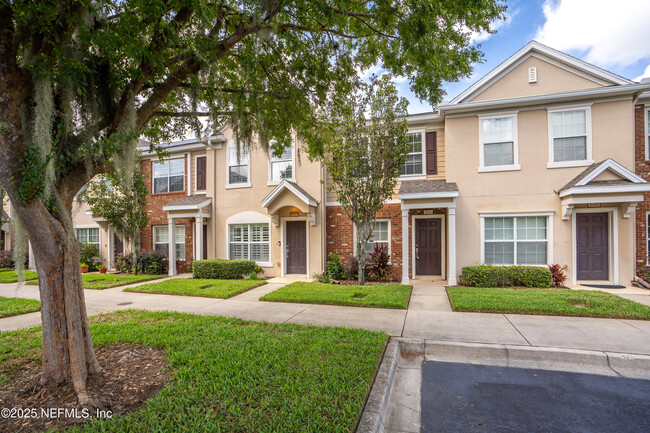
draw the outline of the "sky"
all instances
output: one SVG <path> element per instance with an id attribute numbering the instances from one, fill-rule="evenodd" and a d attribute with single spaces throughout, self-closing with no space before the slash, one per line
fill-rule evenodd
<path id="1" fill-rule="evenodd" d="M 453 83 L 446 83 L 444 89 L 447 93 L 443 100 L 449 101 L 531 41 L 535 40 L 549 46 L 629 79 L 636 80 L 650 76 L 650 0 L 508 0 L 507 4 L 506 20 L 492 23 L 497 33 L 472 35 L 472 41 L 480 45 L 484 55 L 484 62 L 475 65 L 472 76 Z M 421 101 L 410 91 L 408 81 L 396 78 L 400 94 L 409 100 L 409 114 L 433 111 L 431 105 Z"/>

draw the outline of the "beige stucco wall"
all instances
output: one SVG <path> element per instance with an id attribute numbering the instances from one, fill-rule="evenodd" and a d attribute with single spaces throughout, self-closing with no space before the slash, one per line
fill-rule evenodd
<path id="1" fill-rule="evenodd" d="M 479 159 L 478 115 L 446 119 L 447 151 L 447 180 L 458 184 L 460 195 L 457 200 L 457 275 L 462 267 L 480 262 L 481 237 L 479 212 L 553 212 L 553 262 L 568 266 L 569 276 L 573 271 L 573 246 L 571 222 L 562 220 L 561 200 L 555 192 L 587 167 L 547 168 L 549 153 L 547 113 L 546 108 L 518 112 L 518 141 L 520 170 L 512 171 L 478 173 Z M 596 162 L 610 157 L 630 169 L 634 170 L 633 151 L 633 103 L 629 101 L 596 103 L 592 104 L 592 129 L 593 157 Z M 624 219 L 619 213 L 618 219 L 619 283 L 630 281 L 634 272 L 634 218 Z"/>
<path id="2" fill-rule="evenodd" d="M 93 221 L 92 216 L 87 214 L 90 209 L 87 203 L 80 204 L 76 199 L 73 204 L 72 212 L 73 226 L 76 228 L 99 228 L 100 256 L 100 260 L 104 266 L 108 266 L 108 247 L 109 239 L 108 224 L 105 222 L 99 222 Z"/>
<path id="3" fill-rule="evenodd" d="M 479 94 L 464 102 L 474 102 L 556 93 L 580 90 L 601 87 L 596 81 L 580 76 L 554 65 L 544 60 L 537 55 L 528 58 Z M 537 67 L 537 83 L 529 83 L 528 71 L 529 67 Z"/>

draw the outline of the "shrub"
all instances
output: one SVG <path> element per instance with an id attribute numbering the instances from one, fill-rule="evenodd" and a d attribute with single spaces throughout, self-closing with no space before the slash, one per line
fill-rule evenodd
<path id="1" fill-rule="evenodd" d="M 90 272 L 98 271 L 98 267 L 101 263 L 99 256 L 99 246 L 96 244 L 83 243 L 79 254 L 80 258 L 80 262 L 85 263 L 88 267 Z"/>
<path id="2" fill-rule="evenodd" d="M 358 278 L 358 270 L 359 266 L 357 258 L 352 255 L 348 255 L 343 263 L 343 268 L 346 278 L 350 280 L 354 280 Z"/>
<path id="3" fill-rule="evenodd" d="M 246 260 L 234 260 L 212 259 L 210 260 L 204 260 L 194 261 L 192 267 L 194 278 L 207 279 L 240 279 L 245 275 L 255 272 L 256 264 L 254 261 Z"/>
<path id="4" fill-rule="evenodd" d="M 314 273 L 312 276 L 313 279 L 320 283 L 330 283 L 330 277 L 328 273 L 326 272 L 322 272 L 324 273 Z"/>
<path id="5" fill-rule="evenodd" d="M 513 286 L 536 287 L 550 287 L 551 283 L 551 271 L 547 268 L 535 266 L 506 266 L 478 265 L 476 266 L 467 266 L 462 269 L 461 282 L 462 285 L 474 287 L 500 287 Z"/>
<path id="6" fill-rule="evenodd" d="M 333 251 L 329 256 L 327 262 L 327 274 L 333 279 L 339 280 L 344 278 L 345 274 L 341 260 L 341 256 Z"/>
<path id="7" fill-rule="evenodd" d="M 385 281 L 390 275 L 393 267 L 389 264 L 390 256 L 388 253 L 388 246 L 385 244 L 376 244 L 372 253 L 368 255 L 368 260 L 366 266 L 366 272 L 369 280 L 374 281 Z"/>
<path id="8" fill-rule="evenodd" d="M 168 267 L 168 261 L 165 254 L 157 251 L 148 252 L 144 250 L 141 250 L 138 259 L 138 264 L 137 273 L 140 273 L 154 275 L 161 275 L 167 273 Z M 132 253 L 125 253 L 116 256 L 116 269 L 129 273 L 134 273 L 133 258 Z"/>
<path id="9" fill-rule="evenodd" d="M 243 279 L 246 280 L 254 280 L 254 281 L 263 279 L 263 277 L 260 273 L 256 272 L 252 272 L 248 274 L 243 276 Z"/>
<path id="10" fill-rule="evenodd" d="M 556 287 L 562 287 L 567 279 L 567 276 L 562 266 L 558 264 L 547 265 L 549 269 L 551 273 L 552 286 Z"/>
<path id="11" fill-rule="evenodd" d="M 8 268 L 12 269 L 16 266 L 15 265 L 13 257 L 13 251 L 11 250 L 0 250 L 0 268 Z"/>

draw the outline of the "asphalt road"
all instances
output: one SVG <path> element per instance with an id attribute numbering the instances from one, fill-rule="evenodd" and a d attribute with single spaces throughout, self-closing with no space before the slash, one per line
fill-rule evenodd
<path id="1" fill-rule="evenodd" d="M 500 367 L 440 362 L 425 362 L 422 371 L 421 406 L 421 429 L 423 433 L 446 432 L 500 432 L 561 432 L 580 433 L 593 432 L 632 433 L 650 432 L 650 381 L 576 373 L 529 369 Z"/>

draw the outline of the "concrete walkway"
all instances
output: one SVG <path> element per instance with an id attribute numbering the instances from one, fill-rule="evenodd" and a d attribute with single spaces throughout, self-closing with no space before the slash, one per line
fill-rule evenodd
<path id="1" fill-rule="evenodd" d="M 415 282 L 408 310 L 402 310 L 268 302 L 258 301 L 261 296 L 282 287 L 287 282 L 269 279 L 269 284 L 256 288 L 227 300 L 210 298 L 134 293 L 123 292 L 123 287 L 101 290 L 85 290 L 88 315 L 131 308 L 155 311 L 166 310 L 208 315 L 218 315 L 273 322 L 352 327 L 384 331 L 391 335 L 427 340 L 578 349 L 650 355 L 650 321 L 478 313 L 452 312 L 444 287 L 427 282 Z M 0 319 L 0 332 L 40 324 L 40 312 Z M 20 288 L 13 284 L 1 284 L 0 296 L 39 299 L 38 287 L 26 285 Z M 650 290 L 630 288 L 631 292 L 619 294 L 650 306 Z M 620 291 L 611 291 L 618 296 Z"/>

